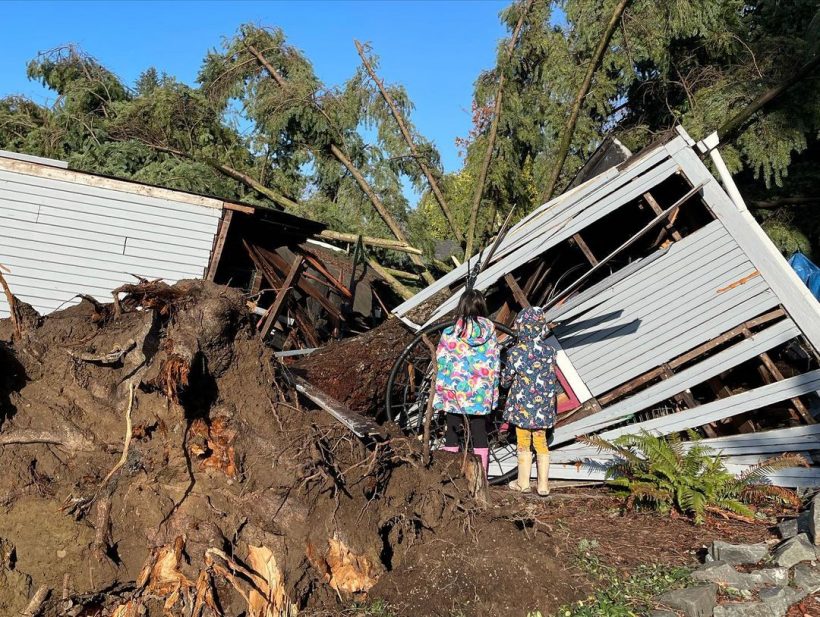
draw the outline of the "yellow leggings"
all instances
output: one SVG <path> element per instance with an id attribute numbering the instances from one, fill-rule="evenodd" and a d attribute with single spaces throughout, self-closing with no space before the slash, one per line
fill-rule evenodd
<path id="1" fill-rule="evenodd" d="M 546 429 L 527 429 L 516 427 L 517 449 L 521 452 L 529 452 L 531 445 L 535 450 L 536 454 L 548 454 L 548 449 L 546 433 Z"/>

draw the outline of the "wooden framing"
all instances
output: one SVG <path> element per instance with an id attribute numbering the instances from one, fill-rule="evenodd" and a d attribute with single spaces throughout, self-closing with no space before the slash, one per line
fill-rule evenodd
<path id="1" fill-rule="evenodd" d="M 215 239 L 206 275 L 206 280 L 213 281 L 215 278 L 217 269 L 221 258 L 228 233 L 233 216 L 234 211 L 230 209 L 225 209 L 223 213 Z"/>
<path id="2" fill-rule="evenodd" d="M 675 370 L 734 338 L 743 335 L 745 331 L 785 316 L 785 312 L 782 308 L 778 308 L 746 322 L 707 342 L 671 360 L 662 366 L 653 369 L 598 397 L 600 404 L 606 405 L 632 392 L 651 381 L 658 378 L 668 377 Z"/>
<path id="3" fill-rule="evenodd" d="M 519 285 L 512 274 L 506 274 L 504 279 L 512 293 L 514 298 L 521 308 L 527 308 L 531 306 L 526 295 Z"/>
<path id="4" fill-rule="evenodd" d="M 261 324 L 259 335 L 262 339 L 266 338 L 278 318 L 285 301 L 289 294 L 295 282 L 301 274 L 304 259 L 301 255 L 297 255 L 293 261 L 285 279 L 265 317 Z"/>
<path id="5" fill-rule="evenodd" d="M 301 307 L 296 302 L 291 302 L 291 308 L 294 319 L 302 335 L 307 343 L 311 347 L 318 347 L 320 343 L 318 334 L 310 319 Z M 257 268 L 272 287 L 280 289 L 284 286 L 284 280 L 280 278 L 259 252 L 257 248 L 249 244 L 243 240 L 243 244 L 252 260 Z"/>
<path id="6" fill-rule="evenodd" d="M 337 325 L 341 322 L 342 316 L 338 309 L 327 299 L 323 293 L 312 284 L 303 278 L 299 278 L 296 282 L 297 287 L 303 292 L 317 301 L 330 316 L 336 321 Z M 259 254 L 268 259 L 273 266 L 278 270 L 281 276 L 286 276 L 289 269 L 289 265 L 285 259 L 275 252 L 270 251 L 257 247 Z"/>
<path id="7" fill-rule="evenodd" d="M 674 221 L 677 216 L 677 212 L 675 212 L 668 220 L 653 244 L 658 245 L 665 235 L 672 236 L 673 240 L 678 241 L 682 239 L 681 235 L 676 229 L 674 225 Z M 661 207 L 649 191 L 641 195 L 656 215 L 660 214 L 663 210 Z"/>
<path id="8" fill-rule="evenodd" d="M 580 234 L 581 233 L 577 233 L 572 236 L 572 240 L 575 244 L 583 253 L 592 266 L 596 266 L 599 262 L 589 247 Z M 659 210 L 656 214 L 660 214 Z"/>

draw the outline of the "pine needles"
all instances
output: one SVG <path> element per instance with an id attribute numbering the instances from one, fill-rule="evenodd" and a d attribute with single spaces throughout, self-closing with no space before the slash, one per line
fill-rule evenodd
<path id="1" fill-rule="evenodd" d="M 582 442 L 615 455 L 617 460 L 607 468 L 607 483 L 626 499 L 626 509 L 648 508 L 664 512 L 676 511 L 692 518 L 695 524 L 703 524 L 707 512 L 716 512 L 745 519 L 753 517 L 754 512 L 750 504 L 758 504 L 771 498 L 792 505 L 800 503 L 793 491 L 767 484 L 767 475 L 781 469 L 809 465 L 804 457 L 796 454 L 786 454 L 760 462 L 736 477 L 727 470 L 719 455 L 700 443 L 700 435 L 689 430 L 687 444 L 677 434 L 664 438 L 646 432 L 622 436 L 612 441 L 595 436 L 581 438 Z"/>

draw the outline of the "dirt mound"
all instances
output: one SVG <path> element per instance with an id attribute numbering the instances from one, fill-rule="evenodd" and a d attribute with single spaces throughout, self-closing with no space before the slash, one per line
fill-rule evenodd
<path id="1" fill-rule="evenodd" d="M 154 282 L 123 289 L 128 296 L 116 306 L 87 301 L 43 319 L 18 305 L 16 324 L 0 320 L 0 575 L 0 614 L 19 614 L 34 596 L 45 597 L 41 615 L 157 615 L 270 617 L 336 609 L 364 596 L 389 598 L 403 615 L 417 614 L 418 602 L 399 602 L 402 589 L 415 585 L 410 597 L 438 584 L 431 576 L 446 564 L 458 563 L 459 581 L 447 596 L 469 607 L 468 614 L 506 614 L 499 580 L 488 576 L 493 558 L 502 560 L 494 569 L 514 571 L 503 563 L 520 563 L 531 540 L 519 528 L 520 520 L 493 513 L 476 498 L 475 462 L 452 456 L 436 456 L 431 467 L 422 466 L 419 444 L 394 432 L 386 442 L 364 445 L 324 413 L 304 407 L 281 383 L 277 361 L 256 337 L 240 293 L 202 281 L 184 281 L 172 287 Z M 338 345 L 347 388 L 352 391 L 360 370 Z M 550 605 L 573 599 L 580 590 L 564 585 L 542 600 Z M 520 568 L 552 573 L 558 567 L 544 554 Z M 497 547 L 478 540 L 477 534 L 492 534 Z M 361 391 L 357 396 L 374 398 L 378 393 Z"/>
<path id="2" fill-rule="evenodd" d="M 360 336 L 333 343 L 313 353 L 294 365 L 294 369 L 323 390 L 355 411 L 378 417 L 383 413 L 385 392 L 390 372 L 396 359 L 415 336 L 396 318 L 389 320 Z"/>

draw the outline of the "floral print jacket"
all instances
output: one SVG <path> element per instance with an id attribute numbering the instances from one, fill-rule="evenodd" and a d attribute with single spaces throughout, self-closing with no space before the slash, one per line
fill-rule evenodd
<path id="1" fill-rule="evenodd" d="M 447 412 L 471 415 L 489 415 L 498 402 L 499 377 L 499 348 L 494 325 L 490 320 L 480 317 L 466 323 L 460 319 L 454 327 L 447 328 L 443 332 L 436 351 L 437 373 L 433 405 L 435 409 Z"/>
<path id="2" fill-rule="evenodd" d="M 518 339 L 516 344 L 508 353 L 501 377 L 502 385 L 511 387 L 504 409 L 504 419 L 517 427 L 528 429 L 548 429 L 554 425 L 556 416 L 556 399 L 557 385 L 555 368 L 556 358 L 555 349 L 546 343 L 549 333 L 543 311 L 540 307 L 530 307 L 522 310 L 516 318 L 515 327 Z"/>

